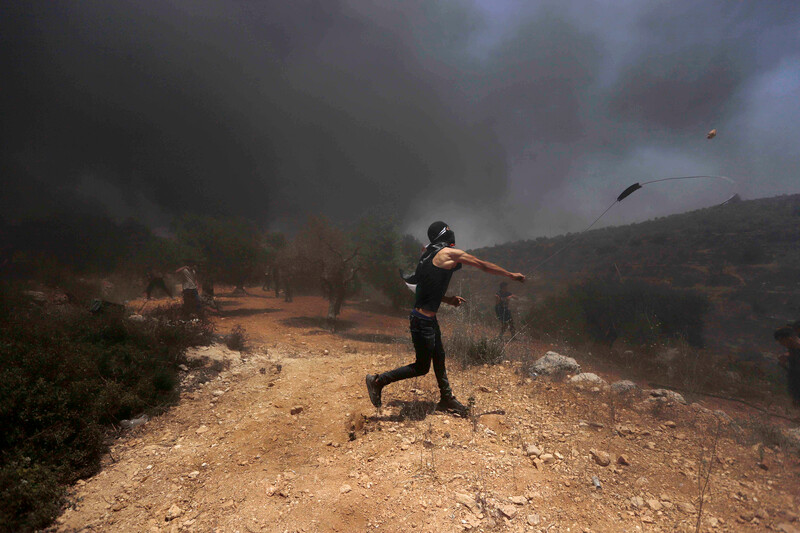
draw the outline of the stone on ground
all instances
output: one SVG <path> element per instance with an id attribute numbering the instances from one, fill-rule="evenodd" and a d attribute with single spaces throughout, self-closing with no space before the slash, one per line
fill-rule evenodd
<path id="1" fill-rule="evenodd" d="M 532 372 L 539 374 L 543 374 L 547 375 L 559 373 L 580 373 L 580 366 L 575 359 L 557 353 L 549 350 L 544 356 L 536 361 L 532 368 Z"/>

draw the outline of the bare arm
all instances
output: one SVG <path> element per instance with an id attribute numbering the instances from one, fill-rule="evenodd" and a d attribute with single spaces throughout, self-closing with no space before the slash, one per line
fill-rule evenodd
<path id="1" fill-rule="evenodd" d="M 459 307 L 463 303 L 467 301 L 461 296 L 445 296 L 442 298 L 442 302 L 455 307 Z"/>
<path id="2" fill-rule="evenodd" d="M 520 282 L 524 282 L 526 278 L 522 273 L 512 273 L 493 263 L 479 259 L 461 250 L 452 249 L 447 251 L 447 257 L 444 258 L 446 263 L 451 261 L 455 264 L 463 264 L 475 267 L 489 274 L 508 277 Z"/>

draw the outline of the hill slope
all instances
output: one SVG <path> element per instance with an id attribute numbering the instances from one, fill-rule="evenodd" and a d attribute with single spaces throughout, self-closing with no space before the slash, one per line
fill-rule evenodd
<path id="1" fill-rule="evenodd" d="M 604 228 L 587 232 L 577 237 L 573 243 L 539 268 L 534 267 L 568 244 L 576 235 L 515 242 L 476 250 L 478 255 L 512 270 L 534 275 L 529 285 L 518 291 L 534 299 L 561 290 L 566 284 L 592 277 L 638 280 L 681 288 L 692 288 L 709 295 L 714 305 L 707 322 L 707 342 L 712 349 L 757 360 L 765 353 L 776 350 L 770 334 L 776 327 L 800 317 L 800 194 L 732 203 L 625 226 Z M 473 292 L 492 294 L 491 280 L 467 274 Z"/>

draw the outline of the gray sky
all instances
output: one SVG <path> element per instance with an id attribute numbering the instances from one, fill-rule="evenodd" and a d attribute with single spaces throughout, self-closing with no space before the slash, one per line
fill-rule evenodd
<path id="1" fill-rule="evenodd" d="M 580 230 L 632 182 L 679 175 L 722 174 L 737 180 L 736 188 L 722 181 L 669 183 L 647 187 L 610 212 L 603 224 L 625 223 L 719 203 L 737 191 L 745 198 L 800 192 L 800 3 L 705 1 L 532 2 L 519 0 L 367 2 L 342 0 L 237 2 L 140 1 L 4 2 L 0 19 L 0 59 L 2 66 L 2 210 L 11 215 L 98 203 L 118 217 L 136 216 L 158 225 L 181 211 L 241 215 L 289 232 L 307 213 L 318 212 L 347 223 L 374 204 L 399 214 L 407 229 L 421 238 L 431 220 L 448 220 L 465 247 Z M 705 133 L 716 127 L 718 138 L 707 142 Z"/>

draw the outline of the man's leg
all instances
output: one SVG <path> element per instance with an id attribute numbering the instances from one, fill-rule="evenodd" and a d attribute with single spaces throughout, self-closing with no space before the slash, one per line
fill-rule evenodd
<path id="1" fill-rule="evenodd" d="M 159 288 L 161 289 L 166 293 L 168 297 L 172 298 L 172 296 L 171 292 L 168 288 L 163 278 L 157 278 L 154 282 L 154 288 Z"/>
<path id="2" fill-rule="evenodd" d="M 436 406 L 437 410 L 449 412 L 464 417 L 468 416 L 468 408 L 458 401 L 453 394 L 447 377 L 445 363 L 446 357 L 442 342 L 440 329 L 437 322 L 435 329 L 435 337 L 436 341 L 433 359 L 434 370 L 440 390 L 441 399 Z"/>
<path id="3" fill-rule="evenodd" d="M 410 330 L 416 354 L 415 362 L 378 375 L 367 375 L 366 379 L 367 387 L 371 401 L 376 408 L 381 406 L 381 392 L 383 387 L 394 382 L 424 375 L 429 371 L 432 358 L 436 348 L 436 333 L 434 328 L 435 320 L 425 320 L 412 316 Z"/>
<path id="4" fill-rule="evenodd" d="M 445 362 L 446 357 L 441 337 L 441 333 L 438 322 L 435 327 L 435 344 L 433 356 L 433 366 L 440 392 L 441 399 L 447 399 L 453 397 L 453 394 L 447 376 Z"/>

